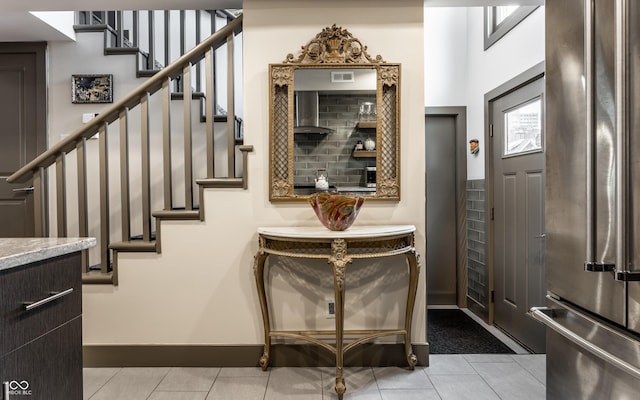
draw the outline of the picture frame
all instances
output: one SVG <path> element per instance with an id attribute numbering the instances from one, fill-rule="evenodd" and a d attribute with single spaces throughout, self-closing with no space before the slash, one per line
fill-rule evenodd
<path id="1" fill-rule="evenodd" d="M 72 103 L 76 104 L 113 103 L 113 75 L 109 74 L 81 74 L 77 75 L 72 75 Z"/>

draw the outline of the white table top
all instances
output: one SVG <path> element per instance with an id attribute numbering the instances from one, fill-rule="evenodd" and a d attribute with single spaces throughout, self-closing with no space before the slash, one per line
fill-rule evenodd
<path id="1" fill-rule="evenodd" d="M 96 242 L 96 238 L 0 238 L 0 270 L 4 270 L 54 257 L 71 253 L 95 246 Z"/>
<path id="2" fill-rule="evenodd" d="M 374 238 L 413 233 L 416 229 L 414 225 L 371 225 L 369 226 L 352 226 L 344 231 L 333 231 L 323 227 L 259 227 L 257 231 L 260 235 L 292 239 L 331 239 L 342 238 L 346 239 L 353 238 Z"/>

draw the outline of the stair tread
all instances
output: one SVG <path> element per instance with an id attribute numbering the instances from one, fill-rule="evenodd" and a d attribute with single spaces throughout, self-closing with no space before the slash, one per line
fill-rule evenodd
<path id="1" fill-rule="evenodd" d="M 74 31 L 79 32 L 98 32 L 106 30 L 109 27 L 105 24 L 77 24 L 73 26 Z"/>
<path id="2" fill-rule="evenodd" d="M 109 284 L 109 285 L 113 284 L 113 272 L 106 273 L 102 273 L 99 271 L 90 271 L 82 274 L 82 283 L 85 284 Z"/>
<path id="3" fill-rule="evenodd" d="M 156 240 L 149 241 L 137 240 L 132 240 L 130 241 L 115 242 L 110 244 L 109 248 L 115 250 L 122 252 L 156 252 Z"/>
<path id="4" fill-rule="evenodd" d="M 139 69 L 136 71 L 137 77 L 150 77 L 161 71 L 162 70 L 156 69 Z"/>
<path id="5" fill-rule="evenodd" d="M 152 213 L 153 217 L 161 219 L 186 220 L 200 219 L 200 210 L 196 208 L 197 209 L 189 210 L 182 209 L 162 210 L 156 211 Z"/>
<path id="6" fill-rule="evenodd" d="M 129 54 L 136 54 L 140 52 L 140 49 L 137 47 L 107 47 L 104 52 L 108 55 Z"/>
<path id="7" fill-rule="evenodd" d="M 243 178 L 205 178 L 201 179 L 197 179 L 195 182 L 205 188 L 243 188 L 244 182 Z"/>
<path id="8" fill-rule="evenodd" d="M 171 99 L 174 100 L 182 100 L 184 97 L 184 92 L 181 91 L 171 92 Z M 192 99 L 201 99 L 206 97 L 204 92 L 192 92 L 191 95 L 192 95 Z"/>

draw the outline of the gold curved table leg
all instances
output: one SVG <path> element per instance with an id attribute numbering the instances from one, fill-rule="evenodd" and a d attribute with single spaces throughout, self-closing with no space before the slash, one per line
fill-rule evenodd
<path id="1" fill-rule="evenodd" d="M 336 375 L 335 382 L 336 382 L 335 386 L 335 390 L 338 396 L 338 399 L 341 400 L 343 399 L 343 396 L 346 390 L 345 380 L 344 379 L 343 373 L 343 369 L 341 366 L 340 368 L 336 368 Z"/>
<path id="2" fill-rule="evenodd" d="M 336 345 L 336 375 L 335 379 L 336 383 L 335 388 L 339 400 L 342 400 L 346 387 L 343 374 L 344 352 L 344 300 L 346 272 L 346 265 L 353 260 L 347 254 L 347 242 L 343 239 L 336 239 L 331 243 L 332 253 L 328 261 L 333 267 L 334 279 L 335 311 Z"/>
<path id="3" fill-rule="evenodd" d="M 264 284 L 264 266 L 268 254 L 261 250 L 259 250 L 254 257 L 254 274 L 262 313 L 264 333 L 264 339 L 265 343 L 263 353 L 259 360 L 262 370 L 266 370 L 269 364 L 270 350 L 270 321 L 266 298 L 266 294 Z"/>
<path id="4" fill-rule="evenodd" d="M 344 308 L 346 265 L 352 261 L 352 257 L 347 254 L 347 241 L 341 238 L 331 240 L 331 254 L 327 261 L 333 266 L 334 282 L 334 289 L 336 312 L 335 325 L 336 345 L 335 349 L 336 363 L 335 389 L 339 400 L 343 399 L 346 388 L 343 369 L 344 365 Z M 409 274 L 409 280 L 404 327 L 405 352 L 409 366 L 412 370 L 417 364 L 417 358 L 412 349 L 411 336 L 412 318 L 417 291 L 420 266 L 420 258 L 413 245 L 413 233 L 406 237 L 410 244 L 404 253 L 407 259 Z M 269 255 L 266 241 L 263 237 L 259 237 L 259 249 L 254 258 L 254 272 L 263 321 L 265 343 L 264 350 L 259 362 L 264 371 L 268 368 L 270 356 L 270 344 L 271 340 L 270 321 L 265 289 L 264 274 L 266 260 Z"/>
<path id="5" fill-rule="evenodd" d="M 414 305 L 417 291 L 419 271 L 420 268 L 419 263 L 419 259 L 415 249 L 406 253 L 407 260 L 409 268 L 409 284 L 406 309 L 405 322 L 405 352 L 409 366 L 412 370 L 417 364 L 417 358 L 413 351 L 411 341 L 411 336 L 412 318 Z"/>

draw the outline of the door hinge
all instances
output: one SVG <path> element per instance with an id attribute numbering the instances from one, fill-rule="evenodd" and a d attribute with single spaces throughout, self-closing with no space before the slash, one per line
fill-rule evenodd
<path id="1" fill-rule="evenodd" d="M 490 137 L 493 137 L 494 135 L 494 126 L 495 125 L 491 124 L 489 126 L 489 131 Z"/>
<path id="2" fill-rule="evenodd" d="M 493 220 L 494 220 L 495 212 L 494 213 L 494 208 L 492 207 L 490 211 L 490 219 Z"/>
<path id="3" fill-rule="evenodd" d="M 495 302 L 495 292 L 496 291 L 492 290 L 490 292 L 490 302 L 493 303 Z"/>

